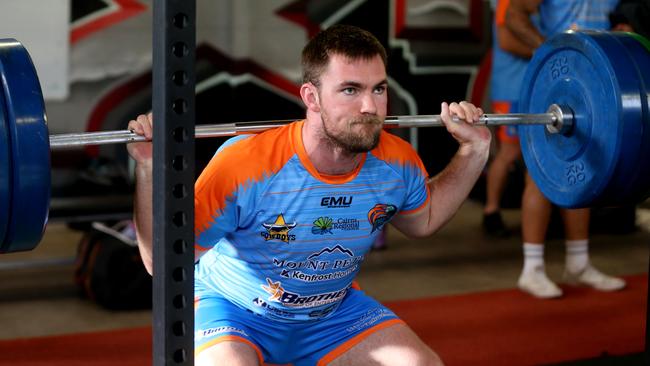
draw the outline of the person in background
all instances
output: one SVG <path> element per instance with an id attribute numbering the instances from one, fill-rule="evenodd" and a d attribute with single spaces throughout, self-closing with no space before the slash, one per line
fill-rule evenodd
<path id="1" fill-rule="evenodd" d="M 490 91 L 493 112 L 501 114 L 516 113 L 517 103 L 521 84 L 525 73 L 529 58 L 532 56 L 533 48 L 519 40 L 505 25 L 505 16 L 510 0 L 491 0 L 494 10 L 492 61 L 492 67 Z M 487 234 L 497 237 L 508 237 L 510 233 L 503 221 L 500 211 L 500 204 L 510 170 L 513 164 L 521 158 L 521 154 L 516 126 L 499 126 L 496 131 L 496 135 L 498 143 L 497 152 L 488 167 L 486 185 L 486 201 L 483 213 L 483 228 Z M 504 50 L 501 46 L 502 42 L 507 45 L 508 51 Z"/>
<path id="2" fill-rule="evenodd" d="M 534 50 L 540 46 L 546 38 L 563 31 L 571 29 L 576 30 L 588 29 L 595 30 L 610 30 L 609 14 L 617 4 L 617 0 L 511 0 L 506 12 L 505 24 L 514 36 Z M 532 179 L 527 175 L 522 201 L 522 230 L 524 261 L 523 269 L 518 280 L 518 286 L 521 290 L 539 298 L 554 298 L 562 296 L 562 290 L 545 273 L 544 246 L 552 209 L 551 203 L 543 195 Z M 590 209 L 561 209 L 564 225 L 566 250 L 564 280 L 567 284 L 588 286 L 601 291 L 613 291 L 623 289 L 626 284 L 623 279 L 607 275 L 595 268 L 589 259 L 589 231 Z M 532 16 L 539 16 L 539 26 L 534 26 Z M 508 44 L 502 43 L 504 49 L 509 50 Z"/>
<path id="3" fill-rule="evenodd" d="M 613 30 L 617 31 L 634 32 L 639 34 L 647 38 L 650 38 L 650 0 L 621 0 L 613 11 L 609 13 L 609 17 Z"/>

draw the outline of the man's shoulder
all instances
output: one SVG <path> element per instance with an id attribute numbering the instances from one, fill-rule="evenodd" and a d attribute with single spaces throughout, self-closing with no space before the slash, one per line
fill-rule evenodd
<path id="1" fill-rule="evenodd" d="M 406 163 L 410 162 L 411 163 L 420 161 L 419 157 L 417 153 L 410 143 L 398 136 L 383 130 L 380 137 L 380 141 L 377 147 L 371 151 L 372 155 L 381 160 L 393 162 Z"/>
<path id="2" fill-rule="evenodd" d="M 239 184 L 251 180 L 257 180 L 266 175 L 280 170 L 294 154 L 291 138 L 293 123 L 279 128 L 270 129 L 259 134 L 243 135 L 237 136 L 226 141 L 219 149 L 201 175 L 210 176 L 222 176 L 225 180 L 232 179 Z"/>
<path id="3" fill-rule="evenodd" d="M 296 122 L 277 128 L 272 128 L 257 134 L 240 135 L 227 140 L 217 151 L 215 157 L 231 162 L 245 162 L 251 159 L 262 163 L 264 159 L 293 154 L 293 150 L 291 144 L 291 137 L 292 131 Z"/>

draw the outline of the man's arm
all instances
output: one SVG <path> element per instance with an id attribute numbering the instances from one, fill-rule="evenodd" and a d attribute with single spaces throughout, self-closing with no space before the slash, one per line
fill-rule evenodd
<path id="1" fill-rule="evenodd" d="M 506 27 L 511 31 L 514 36 L 533 50 L 538 48 L 544 42 L 544 38 L 531 21 L 531 15 L 537 12 L 540 4 L 543 0 L 510 0 L 510 3 L 506 10 L 505 23 Z M 503 43 L 501 46 L 504 47 Z"/>
<path id="2" fill-rule="evenodd" d="M 137 241 L 142 260 L 145 267 L 149 274 L 153 274 L 152 239 L 153 234 L 152 223 L 152 178 L 153 174 L 152 165 L 152 145 L 149 141 L 140 143 L 132 143 L 127 145 L 128 152 L 136 162 L 135 175 L 136 173 L 136 184 L 134 202 L 134 221 L 136 228 Z M 152 137 L 152 114 L 147 115 L 139 115 L 136 120 L 129 121 L 128 128 L 150 140 Z"/>
<path id="3" fill-rule="evenodd" d="M 426 183 L 430 192 L 430 197 L 428 205 L 414 213 L 397 215 L 392 221 L 393 225 L 407 236 L 416 237 L 423 237 L 431 235 L 451 219 L 468 195 L 481 173 L 488 159 L 491 136 L 490 132 L 486 127 L 471 126 L 483 112 L 469 103 L 461 102 L 460 104 L 452 103 L 449 107 L 443 102 L 441 116 L 448 130 L 460 144 L 458 151 L 444 170 Z M 450 113 L 468 121 L 459 123 L 451 121 Z"/>
<path id="4" fill-rule="evenodd" d="M 509 28 L 504 25 L 496 25 L 497 29 L 496 30 L 499 47 L 505 51 L 509 52 L 517 56 L 527 59 L 531 58 L 535 49 L 517 37 L 511 32 Z"/>

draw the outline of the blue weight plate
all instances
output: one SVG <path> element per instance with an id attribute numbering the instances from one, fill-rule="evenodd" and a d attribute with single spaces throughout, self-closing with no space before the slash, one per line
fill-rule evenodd
<path id="1" fill-rule="evenodd" d="M 636 66 L 635 71 L 640 90 L 640 103 L 638 107 L 633 99 L 626 97 L 626 110 L 634 110 L 635 113 L 628 114 L 631 118 L 625 120 L 625 127 L 631 130 L 630 132 L 640 136 L 640 144 L 637 151 L 626 153 L 617 177 L 617 183 L 611 186 L 613 192 L 606 192 L 607 196 L 622 194 L 620 203 L 637 203 L 650 196 L 650 75 L 650 41 L 638 35 L 629 33 L 612 33 L 609 38 L 596 39 L 601 45 L 607 42 L 618 42 L 623 46 Z M 639 107 L 641 111 L 641 118 L 637 118 Z M 629 144 L 624 144 L 626 150 Z"/>
<path id="2" fill-rule="evenodd" d="M 41 239 L 47 220 L 51 186 L 50 167 L 49 136 L 46 121 L 43 97 L 36 71 L 28 53 L 20 43 L 12 39 L 0 40 L 0 82 L 5 96 L 6 116 L 11 149 L 12 172 L 11 215 L 3 245 L 7 251 L 13 252 L 33 249 Z"/>
<path id="3" fill-rule="evenodd" d="M 520 100 L 520 108 L 525 113 L 543 113 L 553 103 L 570 106 L 574 113 L 574 128 L 567 134 L 551 134 L 542 126 L 520 126 L 520 140 L 525 161 L 531 176 L 545 196 L 554 203 L 562 207 L 582 207 L 619 204 L 627 192 L 615 192 L 620 180 L 616 175 L 626 168 L 625 158 L 638 153 L 641 142 L 639 125 L 628 125 L 628 121 L 641 119 L 641 109 L 629 106 L 630 98 L 637 101 L 637 105 L 641 106 L 639 83 L 634 62 L 622 46 L 615 41 L 600 43 L 596 40 L 612 38 L 606 33 L 590 32 L 570 32 L 554 36 L 536 51 L 525 75 Z"/>
<path id="4" fill-rule="evenodd" d="M 10 151 L 8 131 L 8 126 L 6 122 L 4 96 L 0 89 L 0 254 L 5 252 L 3 243 L 5 238 L 11 210 L 11 166 Z"/>

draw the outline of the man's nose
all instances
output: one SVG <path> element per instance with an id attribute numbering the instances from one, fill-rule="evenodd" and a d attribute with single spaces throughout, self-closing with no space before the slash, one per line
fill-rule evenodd
<path id="1" fill-rule="evenodd" d="M 373 115 L 377 113 L 377 104 L 372 93 L 368 93 L 363 96 L 362 100 L 361 111 L 359 111 L 363 114 L 373 114 Z"/>

